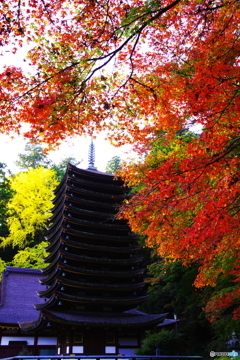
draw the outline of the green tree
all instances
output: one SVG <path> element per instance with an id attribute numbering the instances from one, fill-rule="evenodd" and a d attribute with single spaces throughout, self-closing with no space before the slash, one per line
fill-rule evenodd
<path id="1" fill-rule="evenodd" d="M 44 152 L 42 145 L 35 143 L 30 143 L 25 146 L 25 154 L 18 154 L 18 160 L 15 162 L 17 166 L 23 169 L 37 168 L 41 166 L 46 168 L 53 169 L 56 173 L 57 178 L 60 182 L 64 175 L 67 165 L 70 161 L 73 165 L 78 165 L 82 161 L 78 161 L 73 157 L 68 157 L 63 159 L 57 164 L 53 163 Z"/>
<path id="2" fill-rule="evenodd" d="M 51 164 L 51 160 L 49 160 L 46 154 L 44 154 L 42 146 L 36 143 L 27 143 L 25 147 L 25 153 L 23 154 L 18 154 L 18 160 L 15 162 L 17 166 L 23 169 L 36 168 L 41 166 L 45 167 L 49 167 Z"/>
<path id="3" fill-rule="evenodd" d="M 7 165 L 3 163 L 0 163 L 0 236 L 2 237 L 6 237 L 9 233 L 7 222 L 8 218 L 7 209 L 7 204 L 13 195 L 13 192 L 10 187 L 10 183 L 9 178 L 10 172 L 7 168 Z M 0 255 L 2 262 L 4 265 L 6 261 L 10 261 L 16 253 L 18 249 L 14 249 L 10 246 L 8 246 L 3 249 L 1 249 Z"/>
<path id="4" fill-rule="evenodd" d="M 106 168 L 106 173 L 110 173 L 113 174 L 117 172 L 119 169 L 120 171 L 121 165 L 121 158 L 117 156 L 112 157 L 108 162 Z"/>
<path id="5" fill-rule="evenodd" d="M 182 354 L 181 348 L 183 344 L 183 337 L 181 333 L 176 334 L 173 330 L 168 330 L 164 329 L 160 331 L 155 333 L 148 332 L 147 337 L 143 340 L 141 348 L 136 350 L 136 355 L 155 355 L 157 347 L 160 351 L 160 355 L 177 355 Z M 184 352 L 184 346 L 183 348 L 183 354 Z"/>
<path id="6" fill-rule="evenodd" d="M 17 246 L 21 249 L 30 244 L 35 245 L 43 240 L 43 234 L 49 214 L 49 210 L 52 206 L 51 199 L 54 197 L 52 192 L 56 187 L 58 183 L 54 170 L 53 170 L 40 167 L 36 169 L 31 168 L 26 172 L 22 172 L 10 178 L 10 186 L 14 194 L 13 196 L 7 204 L 8 225 L 9 231 L 8 236 L 0 238 L 2 247 L 9 245 L 13 247 Z"/>
<path id="7" fill-rule="evenodd" d="M 8 233 L 7 222 L 7 217 L 6 212 L 7 208 L 7 204 L 9 200 L 12 196 L 12 192 L 10 187 L 9 180 L 7 176 L 6 164 L 2 163 L 0 163 L 0 236 L 4 236 Z"/>
<path id="8" fill-rule="evenodd" d="M 232 319 L 231 314 L 225 314 L 224 316 L 211 324 L 212 334 L 212 338 L 207 347 L 208 353 L 214 349 L 218 349 L 218 351 L 226 351 L 225 343 L 231 339 L 231 335 L 233 331 L 237 333 L 239 336 L 240 332 L 240 322 Z M 238 359 L 236 358 L 234 357 L 234 359 Z M 227 350 L 228 352 L 230 349 Z M 220 360 L 219 357 L 218 360 Z"/>
<path id="9" fill-rule="evenodd" d="M 51 165 L 51 169 L 53 169 L 56 173 L 57 178 L 60 182 L 63 177 L 65 173 L 68 163 L 70 163 L 77 166 L 78 165 L 82 162 L 80 161 L 82 160 L 78 161 L 73 157 L 68 157 L 62 160 L 57 164 L 53 164 Z"/>
<path id="10" fill-rule="evenodd" d="M 212 332 L 210 324 L 205 317 L 203 309 L 204 302 L 211 294 L 210 289 L 196 289 L 193 285 L 194 280 L 198 271 L 198 267 L 195 263 L 188 267 L 184 267 L 180 262 L 174 262 L 167 264 L 159 257 L 153 255 L 152 262 L 148 268 L 148 282 L 150 285 L 148 291 L 149 298 L 140 308 L 140 310 L 149 313 L 168 313 L 168 318 L 173 318 L 175 314 L 180 321 L 177 326 L 178 332 L 183 335 L 185 340 L 184 349 L 184 355 L 194 355 L 192 354 L 206 355 L 207 342 L 211 341 L 211 336 Z"/>

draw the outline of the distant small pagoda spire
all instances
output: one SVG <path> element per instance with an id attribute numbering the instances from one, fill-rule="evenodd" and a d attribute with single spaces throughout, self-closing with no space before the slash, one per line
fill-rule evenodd
<path id="1" fill-rule="evenodd" d="M 89 148 L 88 161 L 89 159 L 88 169 L 93 170 L 97 170 L 97 168 L 95 166 L 95 148 L 92 138 L 91 141 Z"/>

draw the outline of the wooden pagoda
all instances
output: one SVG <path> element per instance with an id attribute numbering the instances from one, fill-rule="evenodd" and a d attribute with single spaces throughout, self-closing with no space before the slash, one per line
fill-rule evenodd
<path id="1" fill-rule="evenodd" d="M 69 164 L 64 178 L 55 192 L 54 206 L 50 220 L 47 239 L 49 243 L 47 250 L 50 254 L 45 260 L 49 265 L 42 270 L 44 277 L 39 280 L 42 285 L 42 290 L 38 291 L 40 298 L 45 298 L 34 306 L 39 312 L 38 321 L 26 322 L 20 324 L 21 329 L 25 331 L 51 331 L 58 335 L 58 354 L 65 354 L 71 353 L 89 355 L 114 354 L 118 353 L 131 354 L 134 348 L 138 347 L 145 330 L 159 324 L 167 314 L 150 315 L 137 311 L 136 307 L 146 301 L 146 287 L 143 279 L 145 270 L 142 265 L 142 258 L 139 254 L 140 247 L 137 236 L 132 233 L 126 221 L 117 219 L 116 215 L 120 205 L 128 196 L 129 190 L 124 185 L 121 179 L 115 179 L 113 175 L 99 172 L 91 165 L 88 170 L 83 170 Z"/>

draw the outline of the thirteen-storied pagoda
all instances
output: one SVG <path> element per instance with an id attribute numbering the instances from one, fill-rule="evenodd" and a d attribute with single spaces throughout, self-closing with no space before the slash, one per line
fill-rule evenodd
<path id="1" fill-rule="evenodd" d="M 142 263 L 142 258 L 139 254 L 138 237 L 132 233 L 126 221 L 117 219 L 116 215 L 120 205 L 129 195 L 129 190 L 124 185 L 122 180 L 111 175 L 97 171 L 94 165 L 93 145 L 92 145 L 88 170 L 83 170 L 69 164 L 64 178 L 55 192 L 54 206 L 50 220 L 47 239 L 49 243 L 47 250 L 50 254 L 45 260 L 49 265 L 42 270 L 43 275 L 40 279 L 41 287 L 38 291 L 39 301 L 34 305 L 39 317 L 31 321 L 23 319 L 18 322 L 22 333 L 37 334 L 41 337 L 56 336 L 56 351 L 60 354 L 82 354 L 86 355 L 119 354 L 131 355 L 139 345 L 145 330 L 153 327 L 161 322 L 167 314 L 150 315 L 137 311 L 136 307 L 146 301 L 146 293 Z M 0 325 L 2 323 L 0 308 Z"/>

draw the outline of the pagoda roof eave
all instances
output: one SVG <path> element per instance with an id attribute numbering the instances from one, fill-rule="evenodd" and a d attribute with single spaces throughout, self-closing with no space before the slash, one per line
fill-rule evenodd
<path id="1" fill-rule="evenodd" d="M 98 189 L 104 191 L 102 192 L 107 191 L 109 194 L 109 190 L 115 194 L 120 195 L 126 193 L 124 192 L 129 193 L 129 188 L 123 186 L 123 181 L 113 180 L 113 178 L 106 179 L 100 178 L 99 177 L 100 182 L 96 181 L 96 177 L 95 176 L 91 178 L 87 176 L 81 177 L 81 174 L 78 178 L 78 174 L 75 174 L 71 172 L 68 172 L 67 176 L 65 179 L 65 181 L 60 183 L 58 188 L 54 192 L 56 196 L 59 196 L 65 187 L 66 185 L 73 184 L 73 183 L 80 187 L 82 186 L 88 188 L 89 191 L 92 191 L 89 189 Z M 126 192 L 125 189 L 126 188 Z"/>
<path id="2" fill-rule="evenodd" d="M 58 276 L 60 274 L 61 270 L 60 268 L 55 268 L 54 271 L 45 278 L 39 279 L 39 282 L 43 285 L 48 285 L 49 283 L 50 282 L 55 280 L 56 276 Z M 44 269 L 41 269 L 42 272 L 44 272 Z"/>
<path id="3" fill-rule="evenodd" d="M 112 258 L 95 257 L 80 255 L 75 254 L 62 250 L 60 252 L 61 256 L 62 254 L 64 255 L 66 259 L 73 259 L 80 260 L 86 262 L 90 262 L 94 264 L 97 263 L 105 264 L 122 265 L 127 265 L 131 266 L 139 263 L 142 262 L 143 258 L 144 257 L 137 256 L 139 257 L 132 257 L 127 259 L 123 259 L 119 258 L 118 259 Z"/>
<path id="4" fill-rule="evenodd" d="M 65 220 L 69 223 L 96 228 L 101 229 L 112 230 L 129 231 L 130 233 L 130 229 L 128 224 L 121 224 L 119 225 L 115 223 L 99 222 L 87 220 L 78 219 L 77 217 L 71 215 L 70 212 L 64 211 L 58 213 L 53 224 L 46 229 L 49 231 L 54 230 L 55 227 L 58 227 L 58 223 Z"/>
<path id="5" fill-rule="evenodd" d="M 71 280 L 60 277 L 56 277 L 56 279 L 52 286 L 50 287 L 46 290 L 37 291 L 37 294 L 41 297 L 46 297 L 50 295 L 51 295 L 52 291 L 63 286 L 68 286 L 80 289 L 84 289 L 105 290 L 109 290 L 114 291 L 119 293 L 123 291 L 135 291 L 145 287 L 147 285 L 145 282 L 133 283 L 113 283 L 107 284 L 89 282 L 83 282 Z"/>
<path id="6" fill-rule="evenodd" d="M 72 302 L 79 304 L 100 304 L 108 306 L 115 306 L 119 307 L 123 306 L 126 307 L 133 306 L 137 306 L 141 304 L 148 299 L 148 295 L 143 296 L 139 296 L 123 297 L 125 298 L 119 297 L 112 297 L 90 296 L 81 296 L 66 294 L 60 291 L 54 291 L 51 297 L 46 302 L 39 304 L 34 305 L 35 309 L 39 310 L 49 308 L 56 305 L 59 301 L 63 301 Z"/>
<path id="7" fill-rule="evenodd" d="M 87 195 L 95 198 L 99 198 L 102 199 L 102 198 L 106 199 L 110 199 L 115 201 L 117 200 L 122 201 L 127 198 L 129 199 L 132 196 L 128 195 L 122 194 L 105 193 L 98 191 L 88 190 L 75 185 L 75 180 L 70 180 L 70 178 L 66 186 L 67 191 L 72 191 L 82 195 Z"/>
<path id="8" fill-rule="evenodd" d="M 91 206 L 95 208 L 96 210 L 99 206 L 101 210 L 102 208 L 109 209 L 114 212 L 116 212 L 118 204 L 116 203 L 110 203 L 91 200 L 84 199 L 79 197 L 75 196 L 69 191 L 70 192 L 67 192 L 65 196 L 66 196 L 67 201 L 71 202 L 71 201 L 78 204 Z M 111 213 L 112 215 L 112 212 Z"/>
<path id="9" fill-rule="evenodd" d="M 83 243 L 71 240 L 66 238 L 62 238 L 61 241 L 62 241 L 67 245 L 75 247 L 82 249 L 92 250 L 96 251 L 116 253 L 132 253 L 138 251 L 141 247 L 141 245 L 138 245 L 130 247 L 124 246 L 125 247 L 114 246 L 116 247 L 104 245 L 98 245 L 86 243 Z"/>
<path id="10" fill-rule="evenodd" d="M 59 250 L 55 255 L 55 257 L 50 264 L 50 265 L 44 268 L 46 273 L 50 271 L 55 268 L 55 267 L 57 263 L 57 266 L 63 267 L 66 262 L 67 264 L 67 259 L 73 260 L 77 260 L 85 263 L 109 265 L 117 266 L 121 265 L 126 266 L 134 266 L 139 263 L 142 262 L 143 258 L 141 257 L 132 257 L 128 259 L 112 259 L 99 257 L 95 257 L 80 255 L 73 254 L 63 250 Z M 62 262 L 62 258 L 63 256 L 64 260 Z"/>
<path id="11" fill-rule="evenodd" d="M 51 311 L 45 309 L 41 311 L 41 316 L 49 321 L 53 323 L 66 325 L 69 326 L 87 327 L 90 326 L 98 328 L 108 327 L 109 328 L 121 327 L 122 328 L 147 328 L 155 326 L 159 324 L 164 321 L 168 314 L 167 313 L 150 315 L 132 310 L 119 313 L 110 313 L 78 312 L 77 313 L 71 312 L 63 312 Z M 34 330 L 38 330 L 38 327 L 41 327 L 44 320 L 40 320 L 30 323 L 21 323 L 20 325 L 21 329 L 27 331 Z"/>
<path id="12" fill-rule="evenodd" d="M 70 163 L 68 165 L 68 170 L 80 175 L 84 175 L 90 178 L 92 177 L 94 180 L 97 176 L 98 177 L 101 179 L 105 178 L 107 180 L 111 179 L 109 180 L 112 181 L 115 177 L 116 181 L 117 181 L 121 183 L 124 182 L 118 178 L 117 180 L 116 176 L 110 173 L 101 172 L 97 170 L 85 169 L 80 168 Z"/>
<path id="13" fill-rule="evenodd" d="M 78 235 L 79 237 L 83 237 L 88 239 L 101 240 L 106 240 L 111 242 L 114 241 L 127 242 L 136 240 L 139 238 L 138 235 L 134 234 L 128 235 L 122 235 L 118 236 L 114 235 L 109 235 L 94 233 L 83 231 L 76 230 L 71 228 L 64 225 L 63 224 L 62 229 L 66 235 L 69 234 Z M 50 236 L 46 238 L 48 239 L 52 237 Z"/>
<path id="14" fill-rule="evenodd" d="M 85 268 L 71 266 L 65 263 L 64 263 L 60 266 L 56 267 L 53 271 L 45 280 L 41 279 L 41 283 L 44 284 L 55 277 L 54 273 L 55 274 L 57 274 L 62 271 L 62 272 L 66 271 L 66 272 L 84 275 L 88 275 L 98 277 L 114 277 L 118 278 L 127 277 L 125 278 L 140 276 L 144 274 L 145 270 L 145 269 L 130 270 L 126 271 L 104 270 L 87 269 Z M 46 273 L 46 268 L 43 268 L 41 272 Z"/>
<path id="15" fill-rule="evenodd" d="M 55 255 L 62 245 L 63 243 L 65 247 L 69 246 L 80 249 L 85 250 L 95 251 L 109 253 L 129 254 L 137 252 L 141 247 L 141 245 L 138 245 L 130 247 L 118 247 L 98 245 L 86 243 L 82 243 L 77 241 L 70 240 L 67 238 L 60 237 L 60 240 L 54 244 L 53 243 L 48 247 L 46 247 L 46 250 L 51 249 L 52 253 L 46 257 L 44 259 L 45 262 L 49 262 L 54 259 L 56 255 Z"/>
<path id="16" fill-rule="evenodd" d="M 115 217 L 116 216 L 110 213 L 101 212 L 97 211 L 89 210 L 73 206 L 71 203 L 72 202 L 66 202 L 64 205 L 65 209 L 71 212 L 76 213 L 79 215 L 85 215 L 93 217 L 101 218 L 111 220 L 112 222 L 116 221 Z M 51 220 L 54 216 L 49 219 L 51 222 Z"/>

